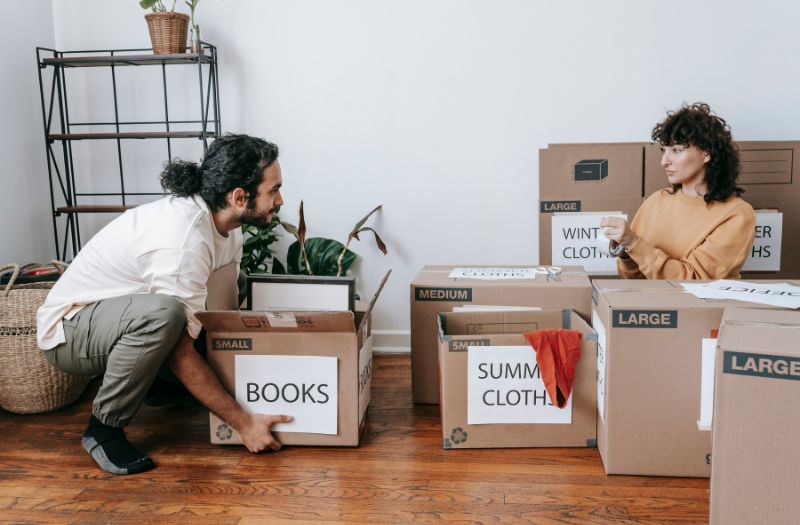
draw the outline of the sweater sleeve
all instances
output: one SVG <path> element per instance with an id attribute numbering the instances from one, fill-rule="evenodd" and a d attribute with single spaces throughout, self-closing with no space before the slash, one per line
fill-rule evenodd
<path id="1" fill-rule="evenodd" d="M 638 264 L 625 253 L 623 255 L 617 258 L 617 270 L 620 277 L 626 279 L 644 279 L 645 277 L 640 270 Z"/>
<path id="2" fill-rule="evenodd" d="M 749 206 L 745 205 L 737 208 L 708 235 L 705 240 L 684 258 L 676 259 L 671 258 L 663 251 L 655 247 L 642 237 L 638 237 L 626 250 L 631 259 L 635 262 L 643 275 L 649 279 L 672 279 L 679 280 L 702 279 L 716 279 L 737 276 L 747 257 L 753 242 L 755 233 L 755 214 Z"/>

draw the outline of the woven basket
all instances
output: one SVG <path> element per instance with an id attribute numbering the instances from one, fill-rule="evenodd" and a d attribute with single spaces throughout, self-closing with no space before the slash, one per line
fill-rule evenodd
<path id="1" fill-rule="evenodd" d="M 13 267 L 14 273 L 5 289 L 0 289 L 0 407 L 10 412 L 21 414 L 40 413 L 58 409 L 75 401 L 81 394 L 91 378 L 75 376 L 62 372 L 49 364 L 38 347 L 36 335 L 36 312 L 55 282 L 13 285 L 19 271 L 17 265 L 0 266 L 0 272 Z"/>
<path id="2" fill-rule="evenodd" d="M 155 13 L 149 13 L 144 15 L 147 22 L 154 55 L 185 53 L 186 51 L 188 28 L 190 17 L 186 14 L 175 12 L 159 12 Z"/>

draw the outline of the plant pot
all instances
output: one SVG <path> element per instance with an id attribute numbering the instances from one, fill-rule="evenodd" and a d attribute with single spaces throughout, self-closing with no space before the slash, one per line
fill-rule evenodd
<path id="1" fill-rule="evenodd" d="M 152 44 L 153 53 L 157 55 L 164 54 L 168 54 L 185 53 L 189 21 L 190 17 L 186 14 L 175 12 L 158 12 L 156 13 L 149 13 L 145 15 Z"/>

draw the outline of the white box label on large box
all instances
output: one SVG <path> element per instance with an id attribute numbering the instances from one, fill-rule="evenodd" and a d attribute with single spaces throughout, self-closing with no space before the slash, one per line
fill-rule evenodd
<path id="1" fill-rule="evenodd" d="M 313 356 L 257 355 L 240 355 L 235 355 L 235 398 L 240 405 L 250 412 L 274 415 L 289 415 L 294 417 L 293 422 L 277 424 L 272 427 L 275 431 L 313 433 L 334 435 L 338 433 L 338 362 L 337 357 Z"/>
<path id="2" fill-rule="evenodd" d="M 775 211 L 760 211 L 756 210 L 756 229 L 754 242 L 750 254 L 743 267 L 742 271 L 780 271 L 780 266 L 782 239 L 782 230 L 783 214 Z"/>
<path id="3" fill-rule="evenodd" d="M 597 408 L 602 421 L 605 422 L 604 412 L 605 408 L 605 379 L 606 357 L 606 330 L 604 326 L 593 309 L 592 316 L 592 327 L 596 332 L 598 337 L 597 346 Z"/>
<path id="4" fill-rule="evenodd" d="M 608 241 L 602 234 L 603 228 L 600 227 L 600 220 L 606 216 L 618 217 L 627 220 L 627 215 L 622 212 L 604 212 L 554 213 L 552 217 L 552 265 L 557 266 L 582 265 L 589 274 L 617 274 L 616 258 L 607 253 Z"/>
<path id="5" fill-rule="evenodd" d="M 468 380 L 467 384 L 468 398 L 468 424 L 502 424 L 506 423 L 557 424 L 572 424 L 572 395 L 564 408 L 560 409 L 551 403 L 540 375 L 534 350 L 529 346 L 469 346 L 468 351 Z"/>
<path id="6" fill-rule="evenodd" d="M 703 338 L 701 344 L 701 395 L 700 416 L 697 422 L 698 429 L 702 431 L 710 431 L 713 419 L 714 392 L 715 374 L 716 348 L 717 338 Z"/>

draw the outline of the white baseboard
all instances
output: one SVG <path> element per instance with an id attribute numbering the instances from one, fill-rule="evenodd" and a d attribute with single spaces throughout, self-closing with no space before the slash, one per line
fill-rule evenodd
<path id="1" fill-rule="evenodd" d="M 372 330 L 373 342 L 373 351 L 383 353 L 410 353 L 410 332 L 406 330 Z"/>

